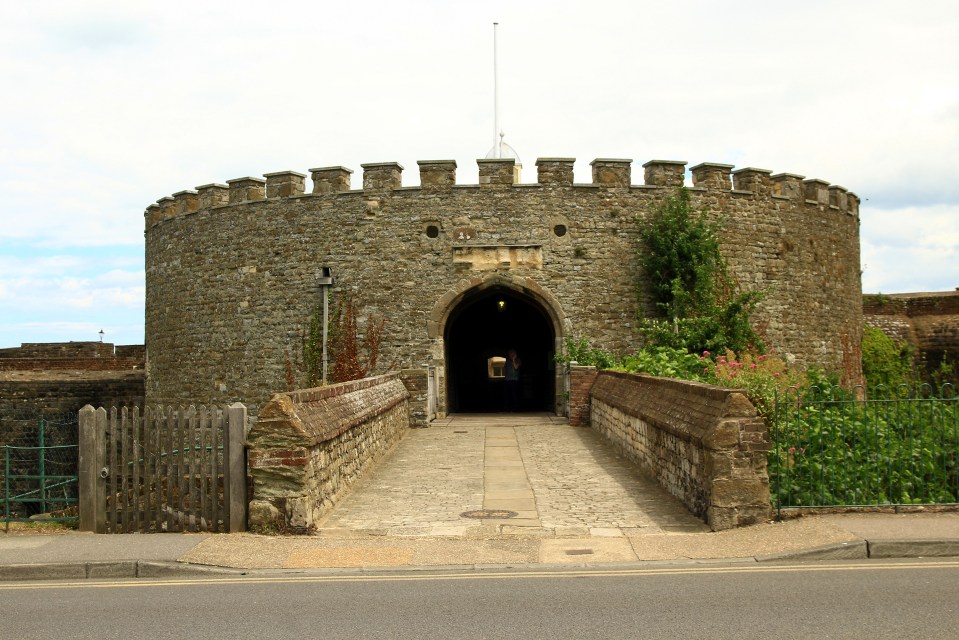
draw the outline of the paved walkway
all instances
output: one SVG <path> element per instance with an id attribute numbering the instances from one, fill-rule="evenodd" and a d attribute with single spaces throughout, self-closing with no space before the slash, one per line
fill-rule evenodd
<path id="1" fill-rule="evenodd" d="M 513 415 L 458 415 L 426 429 L 410 431 L 393 453 L 322 522 L 318 534 L 335 535 L 349 532 L 393 536 L 430 536 L 475 537 L 509 533 L 541 537 L 593 535 L 615 537 L 627 535 L 706 531 L 704 523 L 691 515 L 679 501 L 641 473 L 592 430 L 569 426 L 566 420 L 538 413 Z"/>

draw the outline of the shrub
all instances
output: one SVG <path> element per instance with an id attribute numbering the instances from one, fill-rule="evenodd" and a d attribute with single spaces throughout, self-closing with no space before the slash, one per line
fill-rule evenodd
<path id="1" fill-rule="evenodd" d="M 909 344 L 895 340 L 878 328 L 867 326 L 863 330 L 862 344 L 862 360 L 863 374 L 869 387 L 880 385 L 891 387 L 915 381 L 914 360 L 914 350 Z"/>
<path id="2" fill-rule="evenodd" d="M 747 350 L 764 350 L 763 344 L 750 323 L 750 316 L 763 294 L 757 291 L 738 291 L 720 252 L 718 234 L 721 224 L 710 221 L 706 210 L 693 213 L 688 189 L 682 187 L 654 209 L 648 219 L 640 222 L 640 236 L 643 245 L 639 258 L 647 277 L 654 301 L 664 314 L 666 319 L 640 319 L 640 330 L 652 345 L 686 350 L 691 353 L 729 349 L 739 352 Z"/>

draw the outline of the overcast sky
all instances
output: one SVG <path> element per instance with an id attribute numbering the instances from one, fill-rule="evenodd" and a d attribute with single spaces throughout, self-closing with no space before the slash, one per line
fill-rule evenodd
<path id="1" fill-rule="evenodd" d="M 523 182 L 534 182 L 536 157 L 576 157 L 576 181 L 590 182 L 589 162 L 598 156 L 634 159 L 634 182 L 642 182 L 642 164 L 651 159 L 719 162 L 799 174 L 841 185 L 860 195 L 863 289 L 868 292 L 943 291 L 959 287 L 959 4 L 955 0 L 891 1 L 880 0 L 685 2 L 603 1 L 406 1 L 139 2 L 132 0 L 8 2 L 0 26 L 0 191 L 0 348 L 27 342 L 97 340 L 100 328 L 116 344 L 143 343 L 143 210 L 158 198 L 203 184 L 282 170 L 341 165 L 354 169 L 354 188 L 361 187 L 361 163 L 397 161 L 405 166 L 404 185 L 418 184 L 417 159 L 456 159 L 459 183 L 476 183 L 476 163 L 493 144 L 492 22 L 499 21 L 501 128 L 524 162 Z"/>

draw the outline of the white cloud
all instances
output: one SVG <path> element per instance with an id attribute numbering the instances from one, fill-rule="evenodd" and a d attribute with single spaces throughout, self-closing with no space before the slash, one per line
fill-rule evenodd
<path id="1" fill-rule="evenodd" d="M 455 158 L 460 182 L 476 182 L 475 161 L 492 145 L 492 21 L 500 21 L 501 125 L 525 162 L 524 180 L 534 181 L 536 156 L 577 156 L 576 180 L 589 181 L 589 161 L 596 157 L 633 157 L 637 166 L 652 158 L 726 162 L 821 178 L 847 187 L 863 197 L 864 288 L 891 292 L 921 284 L 926 288 L 958 285 L 947 241 L 959 198 L 954 159 L 959 156 L 958 5 L 951 0 L 928 0 L 918 5 L 888 0 L 809 1 L 797 5 L 746 0 L 730 5 L 700 0 L 652 5 L 625 0 L 458 3 L 435 0 L 367 1 L 361 10 L 353 5 L 279 0 L 266 9 L 261 2 L 143 2 L 50 0 L 7 7 L 0 28 L 1 119 L 11 125 L 0 129 L 0 187 L 6 199 L 0 214 L 0 251 L 32 261 L 16 274 L 0 273 L 0 299 L 35 308 L 44 303 L 93 311 L 104 296 L 125 307 L 136 303 L 138 282 L 110 283 L 102 271 L 142 272 L 142 264 L 120 266 L 90 259 L 98 251 L 142 252 L 143 209 L 158 198 L 196 185 L 273 171 L 343 164 L 354 169 L 358 186 L 361 163 L 394 160 L 408 167 L 403 183 L 416 184 L 416 159 Z M 76 259 L 72 283 L 39 256 Z M 899 219 L 888 211 L 938 221 L 903 227 Z"/>
<path id="2" fill-rule="evenodd" d="M 863 290 L 867 292 L 901 292 L 950 290 L 959 287 L 959 205 L 940 205 L 929 207 L 909 207 L 888 210 L 865 208 L 861 211 L 862 234 Z"/>

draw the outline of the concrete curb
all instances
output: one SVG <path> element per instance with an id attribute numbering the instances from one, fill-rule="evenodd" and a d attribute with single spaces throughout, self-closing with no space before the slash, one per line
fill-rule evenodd
<path id="1" fill-rule="evenodd" d="M 859 541 L 835 543 L 809 549 L 756 556 L 756 562 L 771 562 L 791 560 L 829 560 L 852 559 L 865 559 L 869 557 L 869 548 L 866 540 Z"/>
<path id="2" fill-rule="evenodd" d="M 429 572 L 487 572 L 523 570 L 532 571 L 604 570 L 648 568 L 653 566 L 727 563 L 740 564 L 798 561 L 884 559 L 930 557 L 959 557 L 959 539 L 927 540 L 888 540 L 863 540 L 831 544 L 804 550 L 763 555 L 747 558 L 676 559 L 668 560 L 621 562 L 556 564 L 550 563 L 525 563 L 401 566 L 347 568 L 282 569 L 246 569 L 168 561 L 147 561 L 141 560 L 63 563 L 14 564 L 0 565 L 0 582 L 19 581 L 106 579 L 150 579 L 224 576 L 314 574 L 405 574 Z"/>
<path id="3" fill-rule="evenodd" d="M 70 563 L 47 563 L 0 565 L 0 582 L 13 581 L 103 579 L 154 578 L 217 575 L 246 575 L 246 570 L 164 561 L 132 561 L 121 561 Z"/>
<path id="4" fill-rule="evenodd" d="M 903 539 L 897 540 L 892 539 L 888 540 L 876 540 L 868 542 L 869 558 L 895 558 L 942 557 L 952 557 L 959 556 L 959 540 L 913 540 Z"/>

